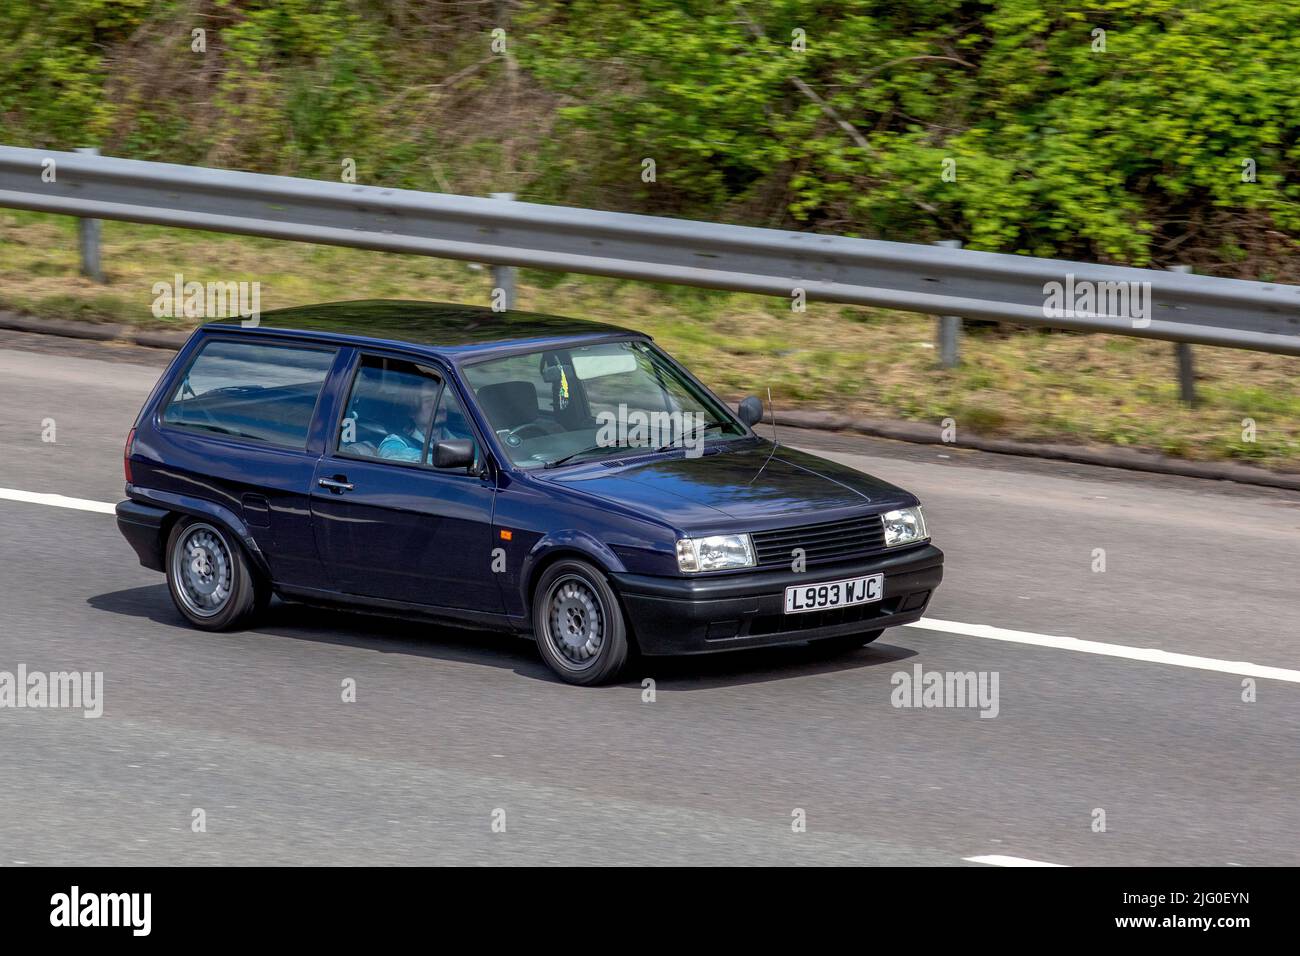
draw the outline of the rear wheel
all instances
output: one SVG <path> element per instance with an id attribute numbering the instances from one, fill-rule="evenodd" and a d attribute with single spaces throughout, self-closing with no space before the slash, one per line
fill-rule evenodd
<path id="1" fill-rule="evenodd" d="M 218 525 L 188 516 L 178 521 L 169 533 L 167 549 L 167 577 L 170 593 L 178 609 L 191 624 L 202 629 L 216 631 L 231 629 L 243 624 L 270 592 L 255 576 L 239 543 Z"/>
<path id="2" fill-rule="evenodd" d="M 814 640 L 812 644 L 830 653 L 842 653 L 857 649 L 874 641 L 883 634 L 883 629 L 879 630 L 852 633 Z"/>
<path id="3" fill-rule="evenodd" d="M 630 643 L 624 618 L 615 594 L 601 572 L 585 561 L 565 559 L 546 569 L 535 587 L 533 603 L 533 626 L 541 657 L 563 681 L 581 685 L 591 685 L 613 681 L 629 657 Z"/>

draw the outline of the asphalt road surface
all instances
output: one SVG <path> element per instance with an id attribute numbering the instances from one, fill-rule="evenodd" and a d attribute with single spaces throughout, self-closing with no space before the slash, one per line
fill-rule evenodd
<path id="1" fill-rule="evenodd" d="M 37 492 L 112 504 L 122 497 L 122 439 L 169 353 L 0 332 L 0 671 L 102 671 L 103 717 L 68 709 L 0 709 L 0 865 L 161 864 L 792 863 L 960 865 L 985 856 L 1061 864 L 1300 864 L 1300 599 L 1300 494 L 794 430 L 780 439 L 886 477 L 920 495 L 948 563 L 925 627 L 894 628 L 868 648 L 835 659 L 805 646 L 641 663 L 621 685 L 585 690 L 556 682 L 527 640 L 277 604 L 256 631 L 214 636 L 184 626 L 159 575 L 139 567 L 108 513 L 23 499 Z M 998 681 L 996 717 L 975 708 L 894 707 L 895 674 L 973 672 Z M 341 685 L 356 680 L 356 702 L 343 702 Z M 1105 572 L 1094 571 L 1095 549 L 1105 549 Z M 655 700 L 643 700 L 643 679 L 654 680 Z"/>

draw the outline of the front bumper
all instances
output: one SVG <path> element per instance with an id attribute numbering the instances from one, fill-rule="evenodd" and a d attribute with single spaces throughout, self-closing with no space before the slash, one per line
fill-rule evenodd
<path id="1" fill-rule="evenodd" d="M 855 561 L 833 564 L 802 572 L 768 570 L 741 574 L 674 578 L 626 574 L 611 574 L 640 648 L 647 655 L 694 654 L 805 641 L 844 634 L 882 629 L 919 620 L 942 578 L 943 552 L 930 544 Z M 884 598 L 876 602 L 849 607 L 786 615 L 784 611 L 784 588 L 884 572 Z"/>

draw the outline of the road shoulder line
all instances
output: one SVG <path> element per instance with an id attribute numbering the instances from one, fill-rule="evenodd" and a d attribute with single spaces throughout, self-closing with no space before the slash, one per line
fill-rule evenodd
<path id="1" fill-rule="evenodd" d="M 965 636 L 1080 652 L 1146 662 L 1164 664 L 1250 677 L 1300 683 L 1300 670 L 1266 666 L 1243 661 L 1232 661 L 1203 657 L 1151 648 L 1145 648 L 1000 628 L 988 625 L 946 621 L 929 618 L 923 618 L 906 626 Z"/>
<path id="2" fill-rule="evenodd" d="M 929 618 L 922 619 L 904 626 L 958 635 L 1141 661 L 1300 684 L 1300 670 L 1266 666 L 1243 661 L 1229 661 L 1155 649 L 1129 646 L 1001 628 L 980 624 L 969 624 Z M 0 488 L 0 499 L 106 514 L 115 514 L 115 504 L 61 495 Z"/>
<path id="3" fill-rule="evenodd" d="M 107 514 L 115 514 L 116 504 L 55 494 L 37 493 L 12 489 L 0 488 L 0 499 L 58 507 Z"/>

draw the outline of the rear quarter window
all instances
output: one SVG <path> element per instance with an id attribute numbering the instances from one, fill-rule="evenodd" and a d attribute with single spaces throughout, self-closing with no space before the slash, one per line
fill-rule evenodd
<path id="1" fill-rule="evenodd" d="M 335 357 L 335 350 L 249 342 L 214 340 L 204 345 L 186 369 L 164 409 L 161 420 L 166 424 L 296 449 L 304 448 L 318 396 Z"/>

